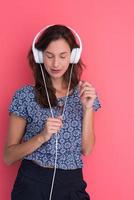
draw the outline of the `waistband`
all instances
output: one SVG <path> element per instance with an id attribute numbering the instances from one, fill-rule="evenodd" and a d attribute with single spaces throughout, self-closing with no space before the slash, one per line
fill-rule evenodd
<path id="1" fill-rule="evenodd" d="M 41 166 L 37 164 L 30 160 L 24 159 L 23 159 L 20 166 L 18 173 L 20 173 L 31 178 L 42 182 L 51 181 L 53 176 L 54 168 L 41 167 Z M 66 170 L 57 168 L 56 170 L 56 174 L 55 179 L 60 182 L 65 182 L 70 183 L 79 181 L 83 179 L 83 175 L 82 168 L 75 169 L 71 170 Z"/>

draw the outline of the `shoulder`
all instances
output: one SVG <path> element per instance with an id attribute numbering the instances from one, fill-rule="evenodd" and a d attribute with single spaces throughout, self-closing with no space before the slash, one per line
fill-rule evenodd
<path id="1" fill-rule="evenodd" d="M 13 97 L 13 101 L 14 103 L 18 103 L 19 102 L 20 104 L 26 102 L 24 103 L 29 102 L 34 99 L 35 99 L 35 93 L 34 86 L 32 85 L 25 85 L 22 87 L 17 89 L 14 94 Z"/>
<path id="2" fill-rule="evenodd" d="M 34 90 L 34 86 L 32 85 L 26 85 L 22 86 L 22 87 L 17 89 L 16 92 L 17 93 L 24 93 L 33 92 Z"/>
<path id="3" fill-rule="evenodd" d="M 15 97 L 19 97 L 20 99 L 24 99 L 24 98 L 29 96 L 30 97 L 34 97 L 34 86 L 30 85 L 24 85 L 23 87 L 19 88 L 15 91 Z"/>
<path id="4" fill-rule="evenodd" d="M 9 106 L 9 111 L 10 113 L 14 113 L 18 116 L 24 117 L 26 120 L 28 116 L 27 111 L 27 106 L 28 106 L 30 102 L 32 102 L 35 97 L 34 92 L 34 86 L 30 85 L 26 85 L 22 87 L 17 89 L 15 92 L 15 94 L 13 96 L 12 101 Z"/>

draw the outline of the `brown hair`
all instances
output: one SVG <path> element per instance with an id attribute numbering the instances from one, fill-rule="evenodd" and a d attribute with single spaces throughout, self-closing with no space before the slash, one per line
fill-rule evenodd
<path id="1" fill-rule="evenodd" d="M 76 41 L 74 36 L 70 29 L 63 25 L 61 25 L 57 24 L 49 27 L 43 31 L 35 45 L 35 49 L 36 48 L 39 50 L 44 51 L 50 43 L 51 42 L 57 40 L 61 38 L 65 39 L 69 46 L 71 51 L 72 51 L 72 49 L 79 46 Z M 46 94 L 46 92 L 42 76 L 41 72 L 40 65 L 35 62 L 32 50 L 32 48 L 31 47 L 28 53 L 28 57 L 29 63 L 32 69 L 34 74 L 35 84 L 35 93 L 37 102 L 43 107 L 47 107 L 48 108 L 49 106 Z M 74 89 L 78 83 L 80 79 L 83 69 L 85 66 L 80 59 L 78 63 L 76 64 L 74 64 L 73 69 L 70 87 L 70 90 Z M 57 106 L 57 99 L 55 93 L 56 91 L 52 84 L 52 82 L 50 78 L 50 76 L 43 65 L 42 63 L 42 66 L 44 73 L 47 86 L 50 100 L 52 106 Z M 68 85 L 69 81 L 69 77 L 72 64 L 69 64 L 69 66 L 67 70 L 63 76 L 64 76 L 64 80 Z"/>

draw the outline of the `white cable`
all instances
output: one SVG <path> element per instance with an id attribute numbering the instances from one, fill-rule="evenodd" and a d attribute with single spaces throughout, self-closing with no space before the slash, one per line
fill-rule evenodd
<path id="1" fill-rule="evenodd" d="M 50 193 L 49 200 L 51 200 L 52 196 L 53 189 L 54 183 L 56 172 L 57 156 L 58 143 L 57 132 L 56 134 L 56 150 L 55 161 L 54 170 L 52 182 L 51 189 Z"/>
<path id="2" fill-rule="evenodd" d="M 59 137 L 58 133 L 54 134 L 56 135 L 56 148 L 55 161 L 54 170 L 52 182 L 51 189 L 50 193 L 49 200 L 51 200 L 52 196 L 53 189 L 55 177 L 56 171 L 57 158 L 58 142 L 58 135 Z M 45 78 L 44 74 L 41 63 L 40 65 L 41 71 L 45 87 L 48 101 L 52 117 L 54 118 L 54 113 L 53 115 L 52 107 L 50 101 L 48 92 Z M 72 64 L 72 65 L 69 78 L 69 82 L 66 96 L 65 103 L 64 108 L 63 106 L 62 118 L 63 118 L 66 105 L 68 96 L 69 95 L 69 91 L 71 82 L 71 78 L 74 64 Z"/>
<path id="3" fill-rule="evenodd" d="M 44 83 L 46 90 L 47 97 L 50 109 L 52 117 L 54 118 L 54 115 L 53 114 L 51 105 L 48 92 L 46 84 L 46 82 L 44 74 L 41 63 L 40 65 L 41 71 Z"/>

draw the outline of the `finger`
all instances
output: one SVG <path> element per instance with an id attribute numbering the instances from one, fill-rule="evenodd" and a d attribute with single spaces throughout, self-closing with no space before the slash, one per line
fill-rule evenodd
<path id="1" fill-rule="evenodd" d="M 56 129 L 56 130 L 61 128 L 61 126 L 51 126 L 49 127 L 51 131 L 51 129 Z"/>
<path id="2" fill-rule="evenodd" d="M 84 81 L 80 80 L 78 84 L 80 87 L 82 85 Z"/>
<path id="3" fill-rule="evenodd" d="M 80 92 L 80 96 L 84 93 L 85 93 L 89 92 L 94 93 L 94 90 L 89 88 L 90 87 L 86 88 L 82 88 Z"/>
<path id="4" fill-rule="evenodd" d="M 51 128 L 50 131 L 51 133 L 55 133 L 59 132 L 60 128 L 59 129 Z"/>
<path id="5" fill-rule="evenodd" d="M 95 97 L 97 95 L 93 92 L 89 91 L 87 91 L 83 92 L 83 94 L 81 96 L 81 97 L 86 96 L 87 98 L 87 96 L 91 97 Z"/>
<path id="6" fill-rule="evenodd" d="M 62 121 L 63 117 L 61 114 L 60 116 L 56 117 Z"/>
<path id="7" fill-rule="evenodd" d="M 83 86 L 84 81 L 83 83 L 83 81 L 79 81 L 78 86 L 80 90 Z"/>
<path id="8" fill-rule="evenodd" d="M 92 84 L 86 81 L 83 81 L 82 87 L 88 86 L 92 87 Z"/>
<path id="9" fill-rule="evenodd" d="M 83 87 L 82 85 L 81 90 L 83 89 L 93 91 L 95 91 L 95 88 L 91 86 L 87 85 L 84 86 Z"/>
<path id="10" fill-rule="evenodd" d="M 49 130 L 50 131 L 57 131 L 61 129 L 59 128 L 51 127 Z"/>
<path id="11" fill-rule="evenodd" d="M 62 120 L 58 118 L 48 118 L 47 121 L 50 122 L 60 122 Z"/>
<path id="12" fill-rule="evenodd" d="M 88 86 L 92 87 L 92 84 L 86 81 L 79 81 L 79 86 L 82 87 Z"/>
<path id="13" fill-rule="evenodd" d="M 96 96 L 93 94 L 85 94 L 80 98 L 90 98 L 94 99 Z"/>
<path id="14" fill-rule="evenodd" d="M 82 88 L 81 87 L 80 93 L 80 97 L 83 92 L 88 92 L 86 91 L 90 92 L 88 91 L 95 93 L 96 93 L 95 90 L 95 88 L 87 86 L 86 86 Z"/>
<path id="15" fill-rule="evenodd" d="M 97 94 L 93 91 L 84 91 L 84 94 L 88 94 L 95 95 Z"/>
<path id="16" fill-rule="evenodd" d="M 62 126 L 62 122 L 60 121 L 58 122 L 48 122 L 47 124 L 48 126 L 61 127 Z"/>

